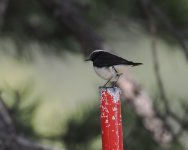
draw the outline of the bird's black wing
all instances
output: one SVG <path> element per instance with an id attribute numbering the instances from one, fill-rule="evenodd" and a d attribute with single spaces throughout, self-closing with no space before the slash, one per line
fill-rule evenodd
<path id="1" fill-rule="evenodd" d="M 140 63 L 135 63 L 131 61 L 129 61 L 118 56 L 112 54 L 108 52 L 101 51 L 99 55 L 98 53 L 98 55 L 94 62 L 93 62 L 95 66 L 100 67 L 107 67 L 111 66 L 124 64 L 125 65 L 129 65 L 134 66 L 142 64 Z"/>

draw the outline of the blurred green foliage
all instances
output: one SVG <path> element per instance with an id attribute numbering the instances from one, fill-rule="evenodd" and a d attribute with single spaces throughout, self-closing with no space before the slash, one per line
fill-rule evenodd
<path id="1" fill-rule="evenodd" d="M 36 0 L 30 1 L 18 0 L 12 1 L 14 0 L 10 1 L 4 23 L 2 33 L 4 33 L 0 36 L 10 37 L 16 40 L 21 39 L 22 42 L 26 41 L 31 40 L 48 43 L 58 47 L 58 48 L 63 47 L 66 49 L 77 51 L 75 50 L 78 49 L 78 45 L 71 33 L 67 30 L 65 26 L 60 25 L 54 17 L 45 11 L 40 2 Z M 80 11 L 82 16 L 94 27 L 99 28 L 105 25 L 108 20 L 114 18 L 120 18 L 124 20 L 128 18 L 129 21 L 137 21 L 141 24 L 147 29 L 147 18 L 141 4 L 141 0 L 120 0 L 116 1 L 112 0 L 80 0 L 78 1 L 74 1 L 77 7 Z M 177 29 L 182 31 L 185 33 L 187 32 L 188 20 L 188 2 L 185 0 L 165 0 L 167 1 L 160 0 L 156 0 L 151 2 L 160 8 L 167 16 L 170 21 Z M 167 35 L 169 34 L 161 21 L 159 19 L 158 23 L 164 33 Z"/>
<path id="2" fill-rule="evenodd" d="M 166 1 L 160 0 L 155 0 L 156 4 L 158 4 L 160 7 L 167 15 L 171 21 L 174 26 L 181 30 L 185 30 L 185 31 L 187 30 L 188 20 L 188 1 L 186 0 L 164 0 Z"/>

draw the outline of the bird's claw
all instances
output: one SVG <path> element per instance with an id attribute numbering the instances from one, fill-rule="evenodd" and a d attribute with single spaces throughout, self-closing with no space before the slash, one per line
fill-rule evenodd
<path id="1" fill-rule="evenodd" d="M 117 82 L 118 82 L 118 81 L 120 77 L 123 73 L 118 73 L 116 74 L 117 80 L 113 83 L 113 87 L 115 87 Z"/>

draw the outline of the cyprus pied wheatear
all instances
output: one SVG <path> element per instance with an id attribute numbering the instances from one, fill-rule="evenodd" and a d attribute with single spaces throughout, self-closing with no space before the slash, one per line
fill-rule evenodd
<path id="1" fill-rule="evenodd" d="M 92 61 L 94 69 L 98 76 L 99 76 L 103 79 L 107 80 L 107 81 L 103 87 L 107 87 L 105 86 L 110 82 L 114 82 L 114 86 L 118 80 L 120 76 L 121 75 L 126 71 L 129 66 L 137 66 L 142 64 L 143 63 L 138 63 L 130 61 L 129 61 L 111 53 L 107 51 L 103 50 L 95 50 L 90 54 L 88 59 L 84 60 L 87 61 Z"/>

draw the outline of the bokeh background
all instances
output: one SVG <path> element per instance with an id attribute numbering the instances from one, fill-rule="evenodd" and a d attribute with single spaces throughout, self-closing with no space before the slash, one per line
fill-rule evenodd
<path id="1" fill-rule="evenodd" d="M 84 60 L 92 50 L 103 48 L 112 50 L 117 54 L 129 60 L 143 63 L 144 65 L 140 67 L 136 67 L 129 71 L 131 75 L 148 94 L 157 114 L 167 125 L 173 135 L 173 139 L 168 144 L 164 145 L 154 139 L 151 132 L 145 127 L 142 120 L 143 118 L 137 115 L 130 102 L 122 97 L 122 105 L 124 144 L 125 150 L 187 150 L 188 128 L 188 49 L 187 45 L 188 31 L 188 0 L 182 0 L 81 0 L 0 0 L 0 91 L 1 95 L 0 100 L 0 150 L 25 150 L 46 149 L 51 150 L 55 149 L 66 150 L 100 150 L 101 146 L 98 89 L 98 86 L 103 85 L 104 81 L 99 78 L 93 70 L 91 63 L 84 62 Z"/>

